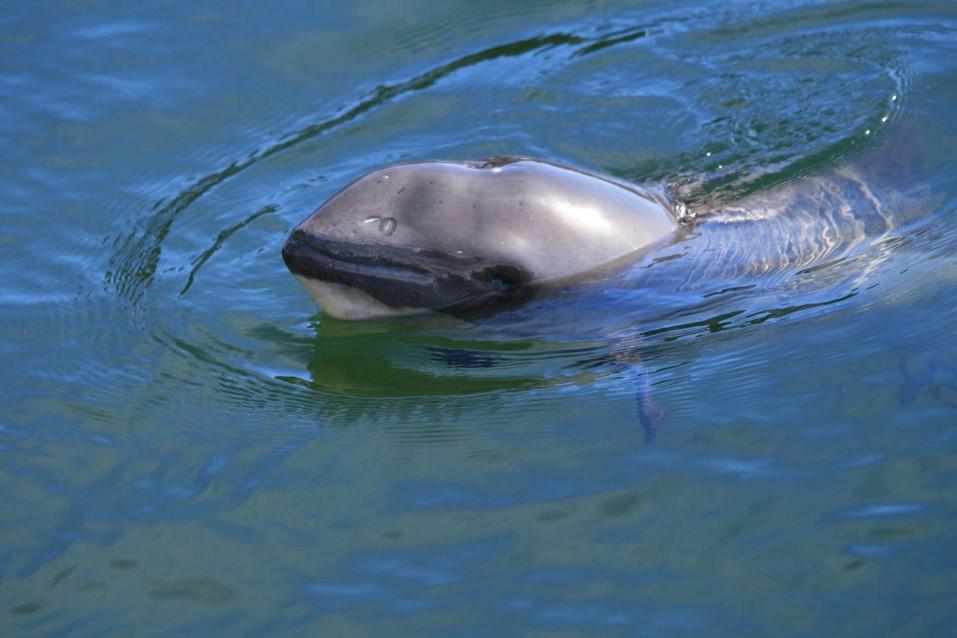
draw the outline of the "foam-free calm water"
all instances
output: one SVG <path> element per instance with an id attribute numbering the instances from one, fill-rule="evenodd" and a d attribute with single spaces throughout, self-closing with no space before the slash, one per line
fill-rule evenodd
<path id="1" fill-rule="evenodd" d="M 951 628 L 957 563 L 957 338 L 956 186 L 957 10 L 950 3 L 799 3 L 360 2 L 322 7 L 249 3 L 204 7 L 185 2 L 159 5 L 18 3 L 0 17 L 0 194 L 0 388 L 0 636 L 941 635 Z M 535 155 L 640 182 L 668 179 L 702 202 L 833 166 L 905 127 L 911 134 L 927 208 L 873 243 L 864 258 L 713 290 L 629 290 L 627 276 L 607 288 L 482 323 L 430 317 L 350 324 L 325 318 L 285 270 L 278 251 L 289 229 L 354 177 L 393 160 Z M 635 390 L 645 384 L 665 416 L 651 444 L 638 418 Z"/>

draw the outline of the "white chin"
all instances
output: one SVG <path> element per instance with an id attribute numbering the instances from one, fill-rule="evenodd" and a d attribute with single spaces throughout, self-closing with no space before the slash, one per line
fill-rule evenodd
<path id="1" fill-rule="evenodd" d="M 406 307 L 393 307 L 382 303 L 361 290 L 345 285 L 320 281 L 295 275 L 297 279 L 310 295 L 320 306 L 323 312 L 338 319 L 351 320 L 358 320 L 371 318 L 410 315 L 428 312 L 426 309 Z"/>

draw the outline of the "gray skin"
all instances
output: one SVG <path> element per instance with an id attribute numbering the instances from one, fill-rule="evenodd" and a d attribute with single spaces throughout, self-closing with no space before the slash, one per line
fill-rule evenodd
<path id="1" fill-rule="evenodd" d="M 871 159 L 772 188 L 695 219 L 676 206 L 662 187 L 641 187 L 566 166 L 534 159 L 498 158 L 474 162 L 414 162 L 386 167 L 363 176 L 338 193 L 292 231 L 282 250 L 286 265 L 328 314 L 347 320 L 436 310 L 459 315 L 482 314 L 514 306 L 553 289 L 599 279 L 639 260 L 664 267 L 642 269 L 655 275 L 654 286 L 678 290 L 726 279 L 791 272 L 851 255 L 869 238 L 888 233 L 894 225 L 891 211 L 900 208 L 900 198 L 891 190 L 876 187 L 889 170 L 886 162 Z"/>
<path id="2" fill-rule="evenodd" d="M 461 315 L 516 305 L 545 290 L 598 277 L 674 240 L 681 229 L 663 189 L 642 188 L 568 167 L 533 159 L 494 158 L 477 162 L 417 162 L 395 165 L 374 171 L 350 184 L 294 229 L 282 250 L 286 264 L 327 313 L 339 318 L 355 319 L 435 310 Z"/>

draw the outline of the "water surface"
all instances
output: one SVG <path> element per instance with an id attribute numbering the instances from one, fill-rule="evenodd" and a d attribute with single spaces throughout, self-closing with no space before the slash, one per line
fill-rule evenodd
<path id="1" fill-rule="evenodd" d="M 0 129 L 6 142 L 0 172 L 0 353 L 2 357 L 0 634 L 13 636 L 590 635 L 940 635 L 952 626 L 957 565 L 954 482 L 957 478 L 956 142 L 957 11 L 952 3 L 367 2 L 317 7 L 242 2 L 216 8 L 184 3 L 18 3 L 0 19 Z M 400 160 L 522 154 L 564 162 L 639 183 L 664 181 L 702 209 L 838 167 L 869 151 L 902 148 L 915 155 L 907 181 L 923 198 L 845 261 L 709 280 L 703 287 L 641 288 L 637 268 L 599 287 L 484 322 L 429 317 L 347 324 L 324 316 L 285 270 L 278 252 L 288 230 L 349 181 L 374 167 Z M 665 417 L 650 437 L 635 396 L 645 386 Z"/>

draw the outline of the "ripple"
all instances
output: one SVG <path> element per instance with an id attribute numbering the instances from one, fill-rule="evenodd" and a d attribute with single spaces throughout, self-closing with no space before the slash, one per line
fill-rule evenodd
<path id="1" fill-rule="evenodd" d="M 842 47 L 849 34 L 840 28 L 816 29 L 809 27 L 828 13 L 809 8 L 766 19 L 739 7 L 731 14 L 668 12 L 583 21 L 485 46 L 380 85 L 326 115 L 304 119 L 288 133 L 272 138 L 251 126 L 241 134 L 260 142 L 184 188 L 157 180 L 141 185 L 139 196 L 160 198 L 133 232 L 116 236 L 105 283 L 122 298 L 143 309 L 146 290 L 154 289 L 157 306 L 189 297 L 183 320 L 147 328 L 180 362 L 161 373 L 171 397 L 206 376 L 223 401 L 235 406 L 294 414 L 323 423 L 345 423 L 372 418 L 395 423 L 398 437 L 447 442 L 463 435 L 456 428 L 416 429 L 415 423 L 439 416 L 445 408 L 473 415 L 482 404 L 500 422 L 523 409 L 543 415 L 567 391 L 634 404 L 636 385 L 679 390 L 692 372 L 697 340 L 801 318 L 807 320 L 871 301 L 865 286 L 876 286 L 904 245 L 887 236 L 849 255 L 770 265 L 763 271 L 698 278 L 698 286 L 641 284 L 640 267 L 600 290 L 543 302 L 476 328 L 420 327 L 399 322 L 378 337 L 366 328 L 346 328 L 322 318 L 313 329 L 267 334 L 227 325 L 192 331 L 186 325 L 210 323 L 211 312 L 249 312 L 254 305 L 303 317 L 312 307 L 275 281 L 290 283 L 273 251 L 288 228 L 285 216 L 315 203 L 315 191 L 328 192 L 392 151 L 344 157 L 318 174 L 302 168 L 318 137 L 353 136 L 364 127 L 392 122 L 401 106 L 415 112 L 419 93 L 434 100 L 461 92 L 458 82 L 512 93 L 532 110 L 547 102 L 554 114 L 540 120 L 548 126 L 575 114 L 606 120 L 608 129 L 628 144 L 630 121 L 616 127 L 614 120 L 631 110 L 640 118 L 657 117 L 702 136 L 694 156 L 681 154 L 652 169 L 657 155 L 635 165 L 627 148 L 620 157 L 565 148 L 611 172 L 637 179 L 670 175 L 681 186 L 676 163 L 697 175 L 693 186 L 711 203 L 787 182 L 875 143 L 902 113 L 912 71 L 884 43 L 887 25 L 864 29 L 874 15 L 853 17 L 854 29 L 864 31 L 857 53 Z M 413 56 L 448 45 L 451 26 L 411 24 L 405 43 Z M 681 72 L 664 79 L 643 62 L 676 60 L 680 52 Z M 223 152 L 200 146 L 197 157 L 216 162 Z M 584 129 L 580 148 L 594 147 L 595 136 Z M 436 141 L 422 137 L 413 152 L 426 152 Z M 616 84 L 626 89 L 612 98 L 601 93 Z M 477 131 L 498 132 L 496 125 L 483 123 Z M 733 33 L 721 31 L 727 21 L 738 25 Z M 904 227 L 897 236 L 907 241 L 912 231 Z M 804 22 L 779 29 L 796 16 Z M 782 111 L 762 107 L 766 103 L 781 104 Z M 508 100 L 496 106 L 507 114 Z M 555 136 L 532 134 L 532 141 Z M 262 185 L 279 175 L 279 184 Z"/>
<path id="2" fill-rule="evenodd" d="M 368 16 L 366 3 L 331 12 L 235 8 L 81 6 L 69 12 L 10 6 L 32 20 L 2 18 L 15 69 L 0 79 L 0 124 L 11 139 L 3 180 L 8 210 L 0 216 L 0 349 L 7 374 L 0 438 L 7 491 L 6 619 L 16 634 L 176 634 L 298 635 L 320 626 L 328 633 L 394 635 L 414 621 L 428 633 L 574 633 L 589 629 L 667 635 L 700 629 L 717 634 L 827 633 L 840 624 L 874 635 L 905 624 L 916 635 L 940 633 L 954 576 L 950 564 L 957 376 L 951 327 L 957 324 L 957 245 L 953 137 L 955 10 L 928 4 L 736 3 L 705 6 L 544 2 L 414 8 L 388 2 L 390 14 Z M 277 249 L 293 224 L 350 179 L 381 163 L 426 157 L 529 152 L 636 180 L 684 178 L 700 204 L 783 187 L 894 143 L 895 131 L 922 141 L 917 180 L 931 197 L 855 243 L 818 238 L 813 251 L 768 261 L 792 234 L 744 234 L 720 246 L 703 242 L 603 281 L 474 324 L 438 317 L 362 323 L 337 322 L 321 314 L 284 269 Z M 651 401 L 665 414 L 652 443 L 645 442 Z"/>
<path id="3" fill-rule="evenodd" d="M 396 100 L 405 94 L 427 90 L 438 82 L 460 70 L 496 60 L 532 56 L 555 48 L 565 51 L 555 64 L 560 67 L 573 61 L 577 57 L 590 56 L 647 37 L 649 27 L 636 28 L 621 28 L 608 32 L 589 33 L 555 32 L 489 47 L 427 70 L 407 80 L 379 86 L 368 96 L 340 109 L 337 113 L 309 124 L 258 150 L 251 152 L 246 158 L 233 160 L 225 167 L 201 178 L 158 207 L 147 220 L 144 229 L 117 239 L 120 247 L 111 260 L 111 267 L 106 276 L 106 283 L 113 286 L 120 295 L 134 302 L 138 301 L 155 277 L 164 239 L 175 219 L 206 193 L 262 161 L 339 127 Z M 662 24 L 673 18 L 665 16 L 658 20 Z"/>
<path id="4" fill-rule="evenodd" d="M 88 40 L 97 40 L 101 39 L 110 40 L 122 38 L 123 36 L 136 35 L 150 31 L 156 28 L 153 24 L 143 21 L 130 19 L 126 20 L 121 20 L 102 22 L 86 27 L 77 28 L 71 33 L 76 37 Z"/>
<path id="5" fill-rule="evenodd" d="M 902 516 L 910 515 L 923 512 L 927 510 L 927 505 L 920 503 L 886 503 L 867 505 L 844 511 L 835 515 L 838 519 L 844 519 L 880 518 Z"/>
<path id="6" fill-rule="evenodd" d="M 153 213 L 147 221 L 144 230 L 127 236 L 111 260 L 111 268 L 106 277 L 106 284 L 115 286 L 120 295 L 134 302 L 138 301 L 154 279 L 164 240 L 176 218 L 207 192 L 259 162 L 327 132 L 409 92 L 424 90 L 443 78 L 463 68 L 502 57 L 518 56 L 548 47 L 581 43 L 583 38 L 573 35 L 558 33 L 489 48 L 463 57 L 423 73 L 404 82 L 379 86 L 372 95 L 342 110 L 336 115 L 309 125 L 243 160 L 235 160 L 223 169 L 203 177 Z"/>
<path id="7" fill-rule="evenodd" d="M 187 278 L 186 282 L 180 292 L 181 295 L 185 294 L 192 285 L 196 275 L 199 270 L 222 246 L 231 236 L 251 223 L 260 217 L 274 213 L 278 210 L 278 207 L 271 205 L 267 205 L 239 222 L 220 232 L 212 245 L 197 256 L 193 261 L 192 267 Z"/>

